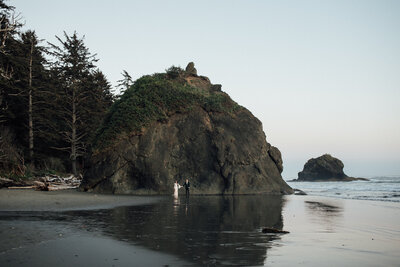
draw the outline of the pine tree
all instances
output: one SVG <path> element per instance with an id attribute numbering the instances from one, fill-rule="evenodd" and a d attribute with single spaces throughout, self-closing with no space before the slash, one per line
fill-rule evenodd
<path id="1" fill-rule="evenodd" d="M 70 37 L 64 32 L 63 38 L 57 37 L 58 45 L 50 44 L 51 50 L 52 62 L 47 62 L 44 56 L 45 51 L 34 31 L 18 32 L 21 26 L 14 12 L 14 7 L 6 5 L 4 0 L 0 0 L 0 174 L 9 172 L 20 175 L 25 174 L 25 157 L 39 169 L 48 167 L 54 158 L 59 161 L 56 165 L 62 168 L 68 161 L 74 174 L 78 174 L 79 163 L 83 164 L 83 157 L 91 142 L 92 137 L 101 123 L 108 109 L 114 100 L 109 83 L 103 73 L 95 67 L 96 56 L 91 54 L 85 45 L 83 38 L 79 38 L 75 32 Z M 69 158 L 65 156 L 65 151 L 69 152 Z"/>
<path id="2" fill-rule="evenodd" d="M 5 4 L 4 0 L 0 0 L 0 123 L 4 121 L 8 106 L 7 98 L 11 92 L 10 88 L 15 70 L 15 59 L 13 53 L 15 47 L 18 30 L 22 25 L 19 21 L 19 16 L 14 14 L 14 7 L 9 5 Z"/>
<path id="3" fill-rule="evenodd" d="M 120 74 L 124 77 L 122 79 L 117 81 L 117 87 L 119 90 L 119 94 L 117 95 L 118 97 L 120 96 L 128 89 L 132 86 L 133 82 L 132 78 L 129 73 L 125 70 L 122 70 L 124 71 Z"/>
<path id="4" fill-rule="evenodd" d="M 47 87 L 44 83 L 46 75 L 45 65 L 46 61 L 43 55 L 44 48 L 39 45 L 39 41 L 34 31 L 28 31 L 21 34 L 19 39 L 9 39 L 7 42 L 9 46 L 12 44 L 12 52 L 8 53 L 10 66 L 11 64 L 13 71 L 12 79 L 7 80 L 3 80 L 2 87 L 5 93 L 3 97 L 7 104 L 7 108 L 3 110 L 3 125 L 9 128 L 8 131 L 14 132 L 16 145 L 27 149 L 22 149 L 23 153 L 28 155 L 29 162 L 33 170 L 35 160 L 34 155 L 34 121 L 42 115 L 39 113 L 40 107 L 40 98 L 41 90 Z"/>
<path id="5" fill-rule="evenodd" d="M 111 86 L 109 82 L 105 76 L 101 71 L 97 69 L 90 76 L 87 85 L 87 89 L 89 90 L 92 97 L 88 98 L 86 106 L 86 128 L 90 133 L 87 139 L 88 144 L 93 137 L 97 129 L 102 122 L 104 118 L 106 113 L 113 103 L 114 97 L 111 91 Z"/>
<path id="6" fill-rule="evenodd" d="M 35 32 L 30 30 L 21 34 L 21 38 L 23 50 L 22 57 L 25 59 L 27 67 L 23 86 L 25 90 L 24 96 L 26 97 L 27 108 L 28 142 L 29 159 L 31 164 L 34 165 L 34 122 L 37 117 L 40 117 L 40 107 L 40 101 L 43 88 L 48 87 L 42 83 L 46 80 L 45 78 L 46 74 L 45 67 L 47 63 L 43 55 L 45 49 L 39 45 L 40 39 L 39 41 Z"/>
<path id="7" fill-rule="evenodd" d="M 63 139 L 68 145 L 68 147 L 61 147 L 58 149 L 69 150 L 72 171 L 74 175 L 78 175 L 77 164 L 77 159 L 85 154 L 90 137 L 97 127 L 100 120 L 112 102 L 110 87 L 104 75 L 95 69 L 96 55 L 92 55 L 84 43 L 84 38 L 78 38 L 76 31 L 71 37 L 64 32 L 65 41 L 58 37 L 56 37 L 61 46 L 49 43 L 52 48 L 52 54 L 55 58 L 53 65 L 53 70 L 58 76 L 62 90 L 58 94 L 58 100 L 53 102 L 57 105 L 56 109 L 61 123 L 56 126 Z"/>
<path id="8" fill-rule="evenodd" d="M 17 39 L 18 30 L 22 25 L 19 21 L 19 16 L 14 14 L 14 7 L 5 4 L 3 0 L 0 0 L 0 171 L 6 173 L 23 174 L 25 169 L 23 153 L 15 135 L 14 120 L 16 113 L 10 111 L 9 107 L 12 106 L 12 103 L 20 94 L 15 85 L 18 80 L 18 72 L 21 70 L 22 66 L 18 53 L 20 49 L 20 43 Z"/>

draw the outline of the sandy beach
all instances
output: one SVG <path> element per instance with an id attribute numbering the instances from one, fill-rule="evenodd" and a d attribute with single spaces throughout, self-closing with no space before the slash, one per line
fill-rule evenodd
<path id="1" fill-rule="evenodd" d="M 287 196 L 287 201 L 283 210 L 284 228 L 291 233 L 283 236 L 268 252 L 267 265 L 276 266 L 291 266 L 295 265 L 308 266 L 399 266 L 400 258 L 400 203 L 376 201 L 369 201 L 321 197 L 317 196 Z"/>
<path id="2" fill-rule="evenodd" d="M 46 220 L 34 219 L 34 214 L 49 214 L 77 210 L 97 210 L 110 209 L 121 206 L 145 205 L 159 201 L 158 197 L 153 197 L 93 194 L 79 192 L 75 190 L 66 190 L 47 192 L 22 189 L 15 189 L 11 190 L 0 189 L 0 266 L 133 266 L 159 266 L 170 265 L 175 266 L 188 264 L 178 258 L 161 252 L 157 252 L 115 240 L 96 234 L 88 233 L 84 227 L 67 227 L 63 224 Z M 16 220 L 11 216 L 28 216 L 27 220 Z"/>
<path id="3" fill-rule="evenodd" d="M 74 210 L 97 209 L 105 209 L 120 206 L 142 205 L 157 201 L 157 197 L 151 197 L 119 195 L 112 195 L 88 193 L 79 192 L 75 189 L 54 191 L 36 191 L 29 189 L 0 189 L 0 211 L 61 211 Z"/>
<path id="4" fill-rule="evenodd" d="M 308 266 L 397 266 L 400 259 L 400 203 L 340 199 L 312 196 L 297 196 L 293 195 L 276 198 L 253 196 L 223 197 L 219 196 L 207 197 L 194 196 L 188 201 L 183 198 L 130 196 L 99 195 L 72 191 L 42 192 L 27 190 L 0 190 L 0 235 L 2 239 L 0 247 L 0 266 L 149 266 L 227 265 Z M 264 226 L 272 226 L 291 232 L 287 234 L 263 234 L 260 229 Z"/>

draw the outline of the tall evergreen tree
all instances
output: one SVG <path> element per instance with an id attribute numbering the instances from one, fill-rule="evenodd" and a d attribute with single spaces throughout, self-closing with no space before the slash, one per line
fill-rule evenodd
<path id="1" fill-rule="evenodd" d="M 5 118 L 5 112 L 7 112 L 8 103 L 7 100 L 9 94 L 14 93 L 10 90 L 10 86 L 12 83 L 13 76 L 15 72 L 17 62 L 16 62 L 14 54 L 15 47 L 18 42 L 16 41 L 18 29 L 22 26 L 14 12 L 14 7 L 9 5 L 5 4 L 4 0 L 0 0 L 0 122 L 4 122 Z"/>
<path id="2" fill-rule="evenodd" d="M 1 172 L 20 174 L 24 172 L 24 159 L 21 147 L 18 142 L 18 138 L 15 137 L 14 120 L 16 113 L 10 111 L 9 107 L 13 106 L 13 102 L 20 94 L 20 90 L 17 90 L 16 83 L 19 78 L 20 71 L 23 66 L 21 59 L 18 54 L 20 50 L 20 42 L 18 39 L 18 30 L 22 25 L 19 21 L 18 16 L 15 16 L 14 7 L 7 5 L 4 0 L 0 0 L 0 158 L 1 162 L 0 167 Z"/>
<path id="3" fill-rule="evenodd" d="M 19 20 L 20 20 L 20 16 L 19 15 L 15 15 L 14 11 L 15 7 L 7 5 L 4 0 L 0 0 L 0 52 L 6 52 L 7 41 L 9 38 L 13 38 L 13 37 L 17 32 L 17 31 L 22 25 Z"/>
<path id="4" fill-rule="evenodd" d="M 22 50 L 22 56 L 26 63 L 25 79 L 22 79 L 23 82 L 22 87 L 24 90 L 25 103 L 27 108 L 25 114 L 27 114 L 28 144 L 28 149 L 29 159 L 33 166 L 34 160 L 34 122 L 40 115 L 41 108 L 40 107 L 41 98 L 40 94 L 43 94 L 43 89 L 47 87 L 45 83 L 46 79 L 46 73 L 45 69 L 46 61 L 43 55 L 45 51 L 44 47 L 39 46 L 39 41 L 35 32 L 30 30 L 21 34 Z"/>
<path id="5" fill-rule="evenodd" d="M 101 124 L 106 113 L 113 102 L 114 98 L 113 94 L 111 92 L 111 85 L 105 76 L 101 71 L 97 69 L 90 75 L 87 84 L 87 90 L 89 90 L 92 97 L 88 98 L 85 107 L 85 112 L 86 130 L 90 133 L 87 137 L 86 142 L 90 143 L 92 138 L 100 124 Z"/>
<path id="6" fill-rule="evenodd" d="M 117 87 L 119 90 L 119 96 L 123 94 L 133 83 L 132 77 L 130 75 L 126 70 L 122 70 L 124 71 L 121 73 L 123 77 L 122 79 L 117 81 Z"/>
<path id="7" fill-rule="evenodd" d="M 26 149 L 21 150 L 27 155 L 32 167 L 34 166 L 34 122 L 41 116 L 40 109 L 41 90 L 46 87 L 46 72 L 45 67 L 46 61 L 43 55 L 44 48 L 39 46 L 39 41 L 34 31 L 29 31 L 20 34 L 20 38 L 7 41 L 12 44 L 12 51 L 9 55 L 11 60 L 9 61 L 13 68 L 13 77 L 9 80 L 3 81 L 3 90 L 5 90 L 4 98 L 7 106 L 3 113 L 4 125 L 11 129 L 8 129 L 15 133 L 16 144 L 21 146 Z"/>
<path id="8" fill-rule="evenodd" d="M 78 173 L 78 159 L 83 165 L 83 156 L 91 141 L 92 137 L 114 99 L 110 91 L 111 87 L 104 74 L 95 67 L 96 57 L 90 53 L 83 40 L 75 33 L 69 37 L 65 32 L 63 38 L 57 37 L 58 45 L 50 44 L 52 59 L 51 65 L 47 62 L 44 56 L 45 51 L 34 31 L 19 33 L 20 24 L 12 6 L 6 5 L 4 0 L 0 0 L 0 173 L 13 172 L 21 176 L 25 171 L 25 157 L 40 168 L 47 168 L 53 162 L 62 169 L 62 163 L 69 163 L 74 174 Z M 69 158 L 65 156 L 65 151 L 69 152 Z"/>
<path id="9" fill-rule="evenodd" d="M 58 100 L 54 102 L 57 104 L 58 115 L 62 123 L 58 125 L 58 131 L 62 136 L 68 147 L 60 147 L 59 149 L 69 150 L 72 171 L 74 175 L 78 175 L 77 162 L 78 158 L 84 155 L 89 139 L 94 127 L 93 123 L 103 115 L 111 103 L 109 85 L 102 73 L 95 70 L 96 55 L 92 55 L 84 43 L 84 38 L 79 38 L 75 31 L 73 35 L 69 36 L 64 32 L 65 41 L 58 37 L 56 37 L 61 46 L 49 43 L 52 49 L 52 54 L 55 58 L 53 65 L 53 69 L 57 74 L 60 81 L 62 90 L 58 93 Z"/>

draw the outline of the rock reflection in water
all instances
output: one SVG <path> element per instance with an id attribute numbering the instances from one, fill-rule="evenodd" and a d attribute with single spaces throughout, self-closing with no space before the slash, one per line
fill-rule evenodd
<path id="1" fill-rule="evenodd" d="M 313 201 L 305 201 L 306 204 L 308 209 L 312 212 L 318 215 L 324 216 L 338 216 L 340 213 L 341 215 L 342 210 L 341 208 L 330 204 L 326 204 L 321 202 Z"/>
<path id="2" fill-rule="evenodd" d="M 336 232 L 335 228 L 339 225 L 341 216 L 342 216 L 343 210 L 342 208 L 334 205 L 320 202 L 316 201 L 305 201 L 304 203 L 306 204 L 307 210 L 311 215 L 312 220 L 317 221 L 320 225 L 324 227 L 324 232 Z"/>
<path id="3" fill-rule="evenodd" d="M 102 232 L 118 240 L 122 240 L 154 250 L 169 253 L 195 264 L 208 265 L 263 265 L 267 254 L 267 248 L 271 246 L 270 242 L 280 236 L 278 235 L 264 234 L 259 230 L 263 227 L 270 227 L 282 229 L 282 196 L 233 196 L 229 197 L 213 196 L 191 196 L 188 201 L 184 196 L 178 199 L 168 198 L 156 204 L 141 206 L 121 207 L 110 210 L 108 215 L 97 216 L 97 212 L 72 212 L 74 216 L 84 216 L 94 227 L 93 222 L 101 227 Z"/>

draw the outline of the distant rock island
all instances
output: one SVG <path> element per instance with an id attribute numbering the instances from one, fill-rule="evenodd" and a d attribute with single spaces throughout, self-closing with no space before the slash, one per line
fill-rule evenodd
<path id="1" fill-rule="evenodd" d="M 234 102 L 225 92 L 221 91 L 221 85 L 211 83 L 207 77 L 198 75 L 192 61 L 185 70 L 174 66 L 161 73 L 144 76 L 136 81 L 112 107 L 96 136 L 81 187 L 85 191 L 127 194 L 171 194 L 175 180 L 182 184 L 185 179 L 190 179 L 192 194 L 288 194 L 294 192 L 282 178 L 281 173 L 283 169 L 281 154 L 279 149 L 267 143 L 261 122 L 252 115 L 250 111 Z"/>
<path id="2" fill-rule="evenodd" d="M 307 161 L 307 162 L 304 166 L 303 171 L 299 172 L 297 181 L 344 181 L 365 180 L 369 180 L 364 178 L 356 178 L 347 176 L 343 171 L 344 165 L 342 161 L 328 154 L 325 154 L 317 158 L 313 158 Z"/>

